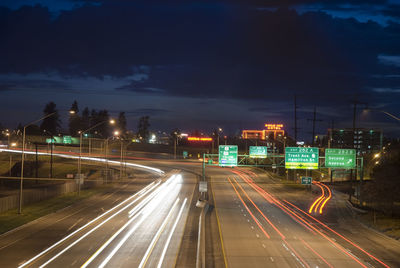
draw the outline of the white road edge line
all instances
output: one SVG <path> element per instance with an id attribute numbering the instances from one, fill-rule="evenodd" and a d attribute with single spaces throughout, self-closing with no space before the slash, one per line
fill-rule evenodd
<path id="1" fill-rule="evenodd" d="M 136 230 L 140 225 L 151 213 L 156 207 L 157 206 L 150 206 L 148 211 L 145 211 L 148 213 L 143 213 L 143 217 L 139 220 L 133 228 L 129 230 L 129 231 L 120 241 L 98 267 L 101 268 L 105 267 L 107 264 L 111 259 L 127 240 Z M 160 196 L 158 196 L 157 202 L 161 202 L 165 196 L 166 195 L 170 192 L 168 187 L 163 192 Z M 133 218 L 128 221 L 128 222 L 132 222 Z M 175 186 L 173 185 L 175 184 L 171 184 L 167 186 Z M 176 176 L 175 179 L 180 177 Z"/>
<path id="2" fill-rule="evenodd" d="M 153 238 L 144 255 L 138 267 L 141 268 L 143 268 L 144 267 L 146 262 L 159 238 L 164 229 L 168 222 L 180 199 L 178 198 L 177 198 L 166 217 L 162 223 L 160 227 L 157 232 Z"/>
<path id="3" fill-rule="evenodd" d="M 161 268 L 161 266 L 165 257 L 166 253 L 167 250 L 170 242 L 172 238 L 172 236 L 175 231 L 176 227 L 178 223 L 182 213 L 185 205 L 187 201 L 187 198 L 185 198 L 183 203 L 180 209 L 179 213 L 171 230 L 166 242 L 160 258 L 159 262 L 157 266 L 157 268 Z"/>
<path id="4" fill-rule="evenodd" d="M 73 232 L 65 237 L 46 249 L 41 252 L 32 258 L 17 267 L 21 268 L 26 266 L 35 260 L 54 248 L 69 238 L 82 230 L 94 222 L 121 206 L 130 200 L 141 194 L 145 191 L 147 191 L 146 187 L 147 188 L 150 187 L 155 183 L 153 182 L 152 182 L 144 188 L 130 197 L 126 199 L 120 203 L 97 217 L 78 229 Z"/>

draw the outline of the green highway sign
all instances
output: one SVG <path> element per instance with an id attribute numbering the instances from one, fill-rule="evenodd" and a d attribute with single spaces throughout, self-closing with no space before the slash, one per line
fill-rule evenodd
<path id="1" fill-rule="evenodd" d="M 220 145 L 219 148 L 219 166 L 237 166 L 238 158 L 238 146 L 236 145 Z"/>
<path id="2" fill-rule="evenodd" d="M 46 143 L 55 143 L 55 139 L 50 138 L 46 138 Z"/>
<path id="3" fill-rule="evenodd" d="M 66 144 L 72 144 L 72 137 L 70 136 L 63 136 L 63 143 Z"/>
<path id="4" fill-rule="evenodd" d="M 332 168 L 351 169 L 356 167 L 356 150 L 354 149 L 330 149 L 330 148 L 325 150 L 325 167 Z"/>
<path id="5" fill-rule="evenodd" d="M 267 147 L 265 146 L 250 146 L 249 149 L 249 154 L 250 158 L 266 158 L 267 156 Z"/>
<path id="6" fill-rule="evenodd" d="M 304 147 L 286 147 L 285 150 L 285 168 L 290 169 L 318 169 L 319 155 L 319 149 L 314 147 L 310 148 Z"/>
<path id="7" fill-rule="evenodd" d="M 186 158 L 184 159 L 188 158 L 188 151 L 183 151 L 183 158 Z"/>
<path id="8" fill-rule="evenodd" d="M 312 177 L 301 177 L 301 184 L 304 185 L 311 185 L 312 183 Z"/>

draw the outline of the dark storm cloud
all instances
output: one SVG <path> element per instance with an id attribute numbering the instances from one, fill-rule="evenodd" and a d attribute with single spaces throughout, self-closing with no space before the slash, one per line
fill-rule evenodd
<path id="1" fill-rule="evenodd" d="M 388 5 L 386 9 L 383 10 L 383 14 L 388 15 L 386 16 L 396 17 L 400 18 L 400 5 L 396 5 L 392 4 L 394 5 Z"/>
<path id="2" fill-rule="evenodd" d="M 1 83 L 0 84 L 0 91 L 20 90 L 24 90 L 28 89 L 33 91 L 52 90 L 68 90 L 69 88 L 68 84 L 63 81 L 56 81 L 45 79 L 9 79 L 5 79 L 3 78 Z"/>
<path id="3" fill-rule="evenodd" d="M 110 1 L 93 1 L 102 5 L 88 5 L 69 11 L 63 11 L 55 19 L 46 7 L 23 7 L 14 11 L 4 8 L 0 9 L 0 37 L 5 42 L 0 42 L 0 72 L 25 74 L 55 71 L 65 76 L 98 77 L 109 76 L 122 78 L 133 74 L 135 66 L 147 66 L 148 79 L 133 81 L 115 90 L 128 91 L 140 94 L 159 94 L 177 96 L 254 99 L 283 99 L 296 93 L 305 98 L 321 99 L 329 92 L 335 92 L 329 100 L 351 99 L 356 93 L 372 99 L 373 89 L 381 80 L 370 76 L 388 73 L 400 74 L 398 67 L 383 65 L 378 59 L 378 55 L 400 55 L 400 33 L 398 24 L 392 23 L 386 28 L 374 22 L 361 23 L 353 19 L 336 19 L 321 12 L 311 12 L 300 15 L 295 11 L 284 8 L 271 12 L 229 5 L 225 2 L 186 2 L 180 5 L 161 2 L 149 4 L 142 2 Z M 268 1 L 270 5 L 312 3 L 319 1 Z M 258 5 L 266 1 L 233 1 L 239 4 Z M 383 4 L 387 1 L 354 1 L 350 3 Z M 392 80 L 384 79 L 385 89 L 395 86 Z"/>
<path id="4" fill-rule="evenodd" d="M 137 109 L 125 112 L 127 113 L 125 114 L 137 116 L 142 116 L 146 115 L 153 116 L 163 114 L 170 112 L 170 111 L 165 109 L 149 108 L 140 108 L 142 109 Z"/>

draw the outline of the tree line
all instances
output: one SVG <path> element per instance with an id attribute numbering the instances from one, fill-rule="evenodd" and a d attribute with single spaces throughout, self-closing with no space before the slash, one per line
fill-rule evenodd
<path id="1" fill-rule="evenodd" d="M 129 136 L 135 135 L 145 142 L 149 136 L 149 129 L 150 125 L 149 120 L 149 116 L 143 116 L 139 119 L 138 126 L 138 131 L 135 133 L 127 131 L 127 120 L 124 112 L 119 112 L 118 117 L 114 119 L 115 123 L 112 125 L 108 123 L 112 118 L 107 109 L 98 110 L 87 107 L 80 111 L 77 100 L 75 100 L 70 107 L 68 121 L 68 130 L 63 132 L 62 134 L 68 134 L 72 136 L 79 136 L 81 131 L 85 131 L 93 127 L 88 133 L 95 137 L 104 138 L 110 137 L 115 129 L 119 131 L 119 136 L 126 138 Z M 62 132 L 60 114 L 55 103 L 51 101 L 44 106 L 43 113 L 43 117 L 52 114 L 52 115 L 42 120 L 39 125 L 31 125 L 25 128 L 27 135 L 46 135 L 53 136 Z M 22 132 L 23 126 L 20 122 L 15 132 Z M 0 128 L 4 129 L 1 125 Z"/>

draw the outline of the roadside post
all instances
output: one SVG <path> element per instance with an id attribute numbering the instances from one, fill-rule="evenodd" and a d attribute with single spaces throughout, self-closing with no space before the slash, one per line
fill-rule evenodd
<path id="1" fill-rule="evenodd" d="M 205 155 L 203 152 L 203 156 L 202 171 L 202 181 L 205 181 Z"/>

